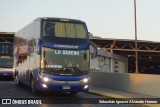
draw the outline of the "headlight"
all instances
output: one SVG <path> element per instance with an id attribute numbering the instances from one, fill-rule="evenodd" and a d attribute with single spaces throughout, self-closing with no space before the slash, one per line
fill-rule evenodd
<path id="1" fill-rule="evenodd" d="M 46 82 L 50 81 L 49 80 L 49 78 L 47 77 L 43 77 L 43 81 Z"/>
<path id="2" fill-rule="evenodd" d="M 44 76 L 42 73 L 39 73 L 39 78 L 45 82 L 46 82 L 53 80 L 49 78 Z"/>
<path id="3" fill-rule="evenodd" d="M 81 80 L 82 82 L 87 83 L 89 80 L 89 78 L 85 78 Z"/>

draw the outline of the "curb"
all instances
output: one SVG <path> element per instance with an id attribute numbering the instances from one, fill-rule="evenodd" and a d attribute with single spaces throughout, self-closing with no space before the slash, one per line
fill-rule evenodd
<path id="1" fill-rule="evenodd" d="M 121 99 L 126 98 L 132 98 L 130 97 L 124 96 L 112 93 L 99 91 L 100 90 L 89 89 L 89 93 L 98 95 L 111 98 L 123 98 Z M 160 107 L 160 104 L 131 104 L 139 107 Z"/>

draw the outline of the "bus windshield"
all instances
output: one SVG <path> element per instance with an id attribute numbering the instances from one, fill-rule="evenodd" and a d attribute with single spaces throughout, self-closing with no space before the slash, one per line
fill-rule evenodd
<path id="1" fill-rule="evenodd" d="M 46 72 L 58 75 L 81 75 L 89 72 L 89 50 L 62 50 L 54 49 L 50 48 L 42 47 L 41 64 L 41 70 L 44 72 Z"/>
<path id="2" fill-rule="evenodd" d="M 6 56 L 13 56 L 13 44 L 4 43 L 0 43 L 0 56 L 3 56 L 1 55 Z"/>
<path id="3" fill-rule="evenodd" d="M 87 36 L 87 28 L 85 24 L 86 23 L 79 23 L 59 22 L 47 21 L 43 21 L 42 28 L 42 35 L 45 36 L 51 36 L 58 37 L 73 38 L 78 38 L 85 39 Z"/>
<path id="4" fill-rule="evenodd" d="M 13 44 L 4 43 L 0 43 L 0 68 L 12 68 L 13 66 Z"/>

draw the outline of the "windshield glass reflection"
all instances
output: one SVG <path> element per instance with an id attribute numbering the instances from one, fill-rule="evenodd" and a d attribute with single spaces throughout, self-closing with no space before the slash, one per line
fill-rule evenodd
<path id="1" fill-rule="evenodd" d="M 63 74 L 77 74 L 75 75 L 86 73 L 89 71 L 89 50 L 60 50 L 49 48 L 44 47 L 42 48 L 41 63 L 41 67 L 42 71 L 56 74 L 58 75 Z"/>

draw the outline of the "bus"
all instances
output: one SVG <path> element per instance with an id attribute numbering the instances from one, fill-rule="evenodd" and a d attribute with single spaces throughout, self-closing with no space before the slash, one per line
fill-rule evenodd
<path id="1" fill-rule="evenodd" d="M 88 85 L 90 77 L 89 75 L 90 65 L 90 44 L 87 27 L 85 22 L 80 20 L 64 18 L 41 17 L 36 19 L 31 23 L 23 28 L 15 34 L 14 50 L 15 60 L 15 79 L 18 84 L 22 83 L 26 85 L 30 86 L 33 93 L 50 91 L 61 92 L 68 92 L 71 94 L 75 94 L 78 92 L 87 92 L 90 86 Z M 91 43 L 91 45 L 94 49 L 96 53 L 96 46 Z"/>
<path id="2" fill-rule="evenodd" d="M 3 78 L 8 77 L 13 78 L 14 71 L 13 68 L 13 60 L 14 62 L 13 53 L 13 40 L 14 34 L 12 33 L 8 33 L 0 32 L 0 76 L 1 78 L 5 77 Z"/>

